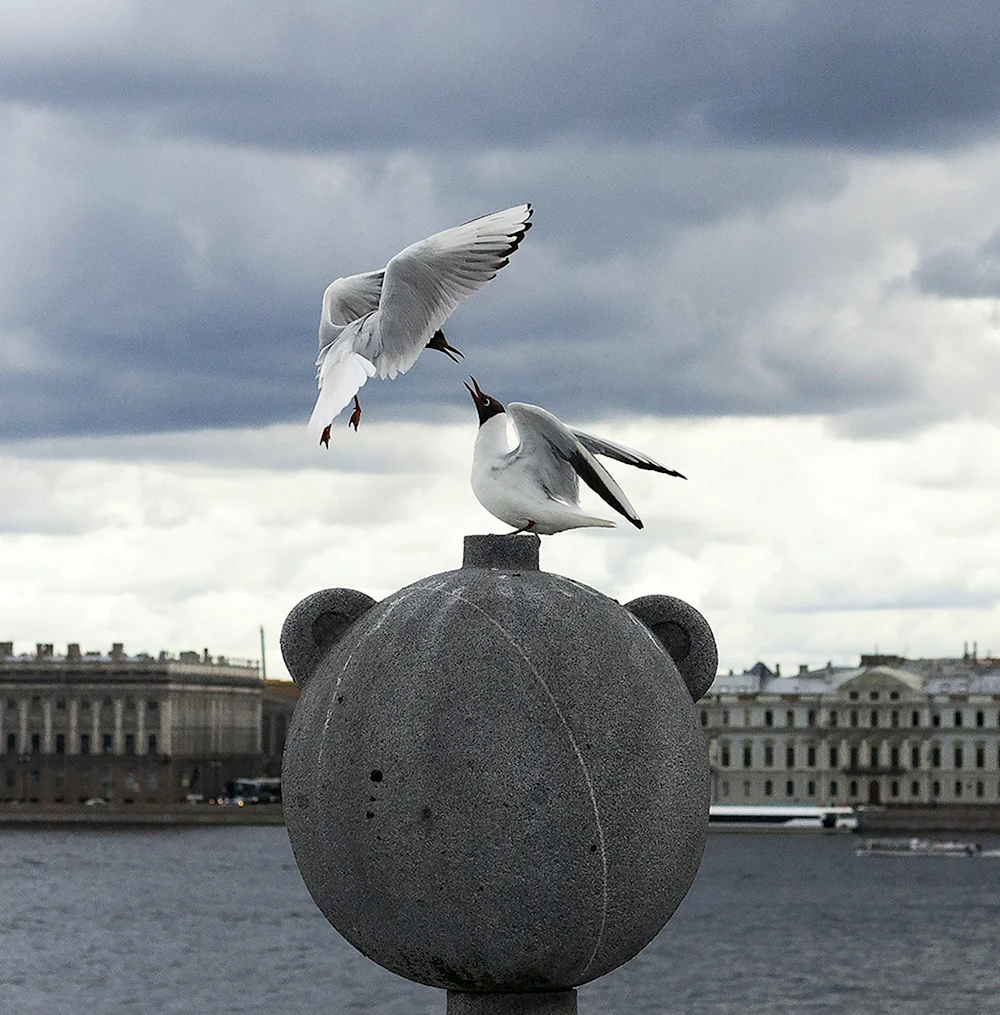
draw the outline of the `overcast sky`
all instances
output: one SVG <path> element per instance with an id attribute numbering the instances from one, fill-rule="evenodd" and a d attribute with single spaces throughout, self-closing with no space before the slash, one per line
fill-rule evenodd
<path id="1" fill-rule="evenodd" d="M 313 445 L 304 428 L 315 397 L 314 362 L 320 295 L 333 277 L 381 267 L 399 248 L 436 230 L 526 200 L 535 204 L 534 228 L 499 277 L 455 312 L 445 331 L 488 392 L 543 405 L 573 424 L 640 447 L 691 477 L 688 483 L 615 468 L 647 528 L 574 532 L 544 539 L 542 563 L 621 599 L 657 591 L 683 596 L 703 610 L 716 631 L 723 667 L 849 661 L 874 648 L 917 656 L 960 654 L 964 640 L 1000 653 L 1000 67 L 1000 23 L 994 2 L 801 4 L 774 0 L 688 4 L 557 2 L 356 4 L 295 0 L 279 4 L 12 0 L 0 15 L 0 577 L 1 640 L 149 650 L 194 648 L 252 657 L 264 623 L 270 675 L 284 675 L 275 647 L 282 618 L 298 599 L 325 585 L 353 586 L 377 596 L 458 562 L 463 532 L 505 530 L 476 504 L 467 482 L 476 422 L 461 368 L 430 352 L 402 379 L 366 385 L 360 434 L 337 422 L 329 452 Z"/>

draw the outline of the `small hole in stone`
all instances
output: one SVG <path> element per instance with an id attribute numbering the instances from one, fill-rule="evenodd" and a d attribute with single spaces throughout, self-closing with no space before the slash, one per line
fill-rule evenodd
<path id="1" fill-rule="evenodd" d="M 374 813 L 370 811 L 366 811 L 366 819 L 371 819 L 374 817 Z"/>
<path id="2" fill-rule="evenodd" d="M 593 844 L 590 847 L 590 853 L 596 853 L 597 851 L 597 846 Z"/>
<path id="3" fill-rule="evenodd" d="M 370 802 L 376 802 L 376 798 L 374 796 L 370 796 L 369 799 Z"/>
<path id="4" fill-rule="evenodd" d="M 382 781 L 383 776 L 381 770 L 376 769 L 371 771 L 370 776 L 371 781 L 378 783 Z"/>

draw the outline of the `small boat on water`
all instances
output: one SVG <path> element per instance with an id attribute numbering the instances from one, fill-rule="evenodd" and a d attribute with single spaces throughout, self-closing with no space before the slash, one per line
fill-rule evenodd
<path id="1" fill-rule="evenodd" d="M 777 805 L 769 806 L 734 805 L 711 805 L 709 813 L 709 831 L 855 831 L 858 825 L 857 815 L 853 807 L 836 806 Z"/>
<path id="2" fill-rule="evenodd" d="M 980 843 L 968 841 L 937 841 L 914 837 L 909 838 L 876 838 L 867 840 L 855 850 L 857 856 L 900 856 L 904 857 L 921 856 L 976 856 L 984 854 Z"/>

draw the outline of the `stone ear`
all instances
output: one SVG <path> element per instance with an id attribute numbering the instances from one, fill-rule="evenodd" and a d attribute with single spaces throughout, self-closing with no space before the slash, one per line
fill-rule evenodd
<path id="1" fill-rule="evenodd" d="M 288 615 L 283 625 L 280 638 L 281 651 L 288 671 L 299 688 L 303 689 L 323 654 L 342 637 L 349 627 L 377 601 L 371 597 L 354 589 L 335 588 L 316 592 L 299 602 Z"/>
<path id="2" fill-rule="evenodd" d="M 689 604 L 677 598 L 661 595 L 650 595 L 635 599 L 625 605 L 653 634 L 674 662 L 694 701 L 702 697 L 708 690 L 716 676 L 718 664 L 718 653 L 712 630 L 703 616 Z"/>

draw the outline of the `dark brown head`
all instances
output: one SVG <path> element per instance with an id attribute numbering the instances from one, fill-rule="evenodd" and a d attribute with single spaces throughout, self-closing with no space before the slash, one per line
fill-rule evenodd
<path id="1" fill-rule="evenodd" d="M 475 378 L 470 376 L 474 388 L 465 383 L 465 385 L 475 403 L 479 416 L 480 426 L 492 417 L 505 412 L 504 405 L 491 396 L 482 392 Z"/>

